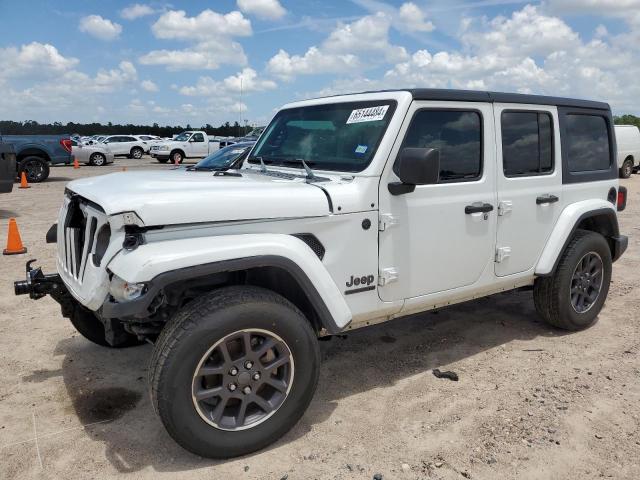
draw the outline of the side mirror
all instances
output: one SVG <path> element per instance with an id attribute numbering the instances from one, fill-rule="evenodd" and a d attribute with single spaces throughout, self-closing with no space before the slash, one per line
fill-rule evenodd
<path id="1" fill-rule="evenodd" d="M 411 148 L 407 147 L 401 151 L 397 161 L 398 163 L 397 174 L 401 181 L 389 183 L 388 188 L 389 192 L 393 195 L 398 195 L 413 192 L 416 185 L 424 185 L 437 183 L 439 179 L 440 165 L 440 154 L 439 150 L 430 148 Z"/>

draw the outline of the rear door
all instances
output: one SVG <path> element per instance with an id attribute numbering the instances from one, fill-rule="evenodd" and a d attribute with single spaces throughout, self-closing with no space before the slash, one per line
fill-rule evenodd
<path id="1" fill-rule="evenodd" d="M 561 195 L 562 191 L 560 140 L 557 108 L 548 106 L 496 103 L 494 107 L 498 164 L 497 174 L 498 208 L 495 274 L 500 277 L 527 271 L 534 267 L 562 209 Z"/>

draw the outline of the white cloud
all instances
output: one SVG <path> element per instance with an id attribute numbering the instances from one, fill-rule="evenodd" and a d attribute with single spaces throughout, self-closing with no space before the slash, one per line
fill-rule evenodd
<path id="1" fill-rule="evenodd" d="M 272 20 L 279 19 L 286 15 L 287 11 L 280 3 L 279 0 L 237 0 L 237 3 L 240 10 L 248 14 L 253 14 L 260 18 Z"/>
<path id="2" fill-rule="evenodd" d="M 248 36 L 252 34 L 251 20 L 246 19 L 241 12 L 235 11 L 222 15 L 207 8 L 195 17 L 187 17 L 185 11 L 170 11 L 163 14 L 152 26 L 152 31 L 157 38 L 164 39 L 195 40 L 201 41 L 212 40 L 217 40 L 225 36 Z"/>
<path id="3" fill-rule="evenodd" d="M 297 55 L 291 55 L 282 49 L 268 61 L 267 70 L 274 75 L 285 80 L 290 80 L 299 75 L 323 74 L 332 73 L 343 73 L 360 68 L 360 64 L 359 60 L 355 55 L 349 54 L 336 54 L 324 52 L 316 47 L 311 47 L 303 56 Z"/>
<path id="4" fill-rule="evenodd" d="M 79 25 L 79 30 L 101 40 L 108 41 L 116 39 L 122 31 L 122 26 L 98 15 L 90 15 L 81 18 Z"/>
<path id="5" fill-rule="evenodd" d="M 251 20 L 246 19 L 241 12 L 235 11 L 225 14 L 221 14 L 208 9 L 193 17 L 188 17 L 184 11 L 170 11 L 163 14 L 152 26 L 152 30 L 157 39 L 181 40 L 191 44 L 188 48 L 180 49 L 163 49 L 150 51 L 139 58 L 140 63 L 147 65 L 157 65 L 164 66 L 171 71 L 185 70 L 218 69 L 222 64 L 241 65 L 246 65 L 247 58 L 241 45 L 232 39 L 233 36 L 248 36 L 252 34 Z"/>
<path id="6" fill-rule="evenodd" d="M 247 63 L 247 58 L 240 44 L 236 42 L 231 41 L 227 43 L 222 43 L 214 41 L 197 43 L 191 48 L 179 50 L 155 50 L 148 53 L 139 58 L 139 62 L 144 65 L 152 65 L 165 66 L 169 71 L 190 70 L 211 70 L 219 68 L 221 64 L 244 65 Z"/>
<path id="7" fill-rule="evenodd" d="M 120 15 L 123 19 L 130 20 L 134 20 L 141 17 L 148 16 L 153 14 L 157 11 L 150 6 L 146 4 L 141 4 L 138 3 L 127 6 L 120 11 Z"/>
<path id="8" fill-rule="evenodd" d="M 7 77 L 32 77 L 40 78 L 44 75 L 51 74 L 60 74 L 71 69 L 79 63 L 78 59 L 71 57 L 65 57 L 52 45 L 33 42 L 29 44 L 23 45 L 19 48 L 14 47 L 0 48 L 0 65 L 4 65 L 8 68 L 0 68 L 0 78 Z"/>
<path id="9" fill-rule="evenodd" d="M 246 68 L 235 75 L 230 76 L 221 81 L 217 81 L 209 77 L 200 77 L 195 86 L 186 86 L 179 89 L 179 92 L 184 95 L 193 96 L 235 95 L 241 92 L 246 93 L 276 89 L 278 85 L 273 80 L 265 79 L 259 79 L 256 71 L 250 68 Z"/>
<path id="10" fill-rule="evenodd" d="M 429 32 L 433 31 L 435 27 L 431 21 L 426 21 L 424 13 L 414 2 L 407 2 L 402 5 L 399 10 L 399 18 L 406 29 L 412 32 Z"/>
<path id="11" fill-rule="evenodd" d="M 365 68 L 371 68 L 385 62 L 396 62 L 406 59 L 408 55 L 404 47 L 394 45 L 389 42 L 388 36 L 391 20 L 386 14 L 380 12 L 374 15 L 365 16 L 351 23 L 339 23 L 321 45 L 310 47 L 304 55 L 293 55 L 282 49 L 268 61 L 267 69 L 272 74 L 283 79 L 291 79 L 298 75 L 306 75 L 326 73 L 340 73 L 351 72 Z"/>
<path id="12" fill-rule="evenodd" d="M 142 89 L 148 92 L 158 92 L 159 90 L 157 84 L 150 80 L 143 80 L 140 85 Z"/>

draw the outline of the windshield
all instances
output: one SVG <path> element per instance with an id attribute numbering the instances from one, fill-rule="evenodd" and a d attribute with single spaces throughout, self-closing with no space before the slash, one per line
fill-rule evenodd
<path id="1" fill-rule="evenodd" d="M 172 139 L 175 141 L 187 141 L 190 137 L 192 133 L 193 132 L 183 132 L 175 137 L 175 138 Z"/>
<path id="2" fill-rule="evenodd" d="M 395 109 L 396 101 L 386 100 L 384 101 L 354 102 L 301 107 L 283 110 L 278 113 L 260 139 L 249 160 L 252 163 L 259 163 L 259 156 L 267 164 L 274 164 L 299 167 L 301 158 L 311 167 L 317 169 L 357 172 L 364 170 L 371 162 Z"/>
<path id="3" fill-rule="evenodd" d="M 247 153 L 250 148 L 251 148 L 252 144 L 244 144 L 240 145 L 232 145 L 221 149 L 203 159 L 195 165 L 195 169 L 223 169 L 228 168 L 234 164 L 234 162 Z"/>

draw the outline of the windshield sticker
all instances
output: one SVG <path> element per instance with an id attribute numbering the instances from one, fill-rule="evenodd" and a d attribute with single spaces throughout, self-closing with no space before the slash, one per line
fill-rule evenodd
<path id="1" fill-rule="evenodd" d="M 368 148 L 368 146 L 364 145 L 358 145 L 355 150 L 355 153 L 358 154 L 365 154 Z"/>
<path id="2" fill-rule="evenodd" d="M 356 123 L 376 121 L 383 119 L 390 105 L 385 105 L 383 106 L 379 106 L 353 110 L 350 115 L 345 124 L 351 124 Z"/>

